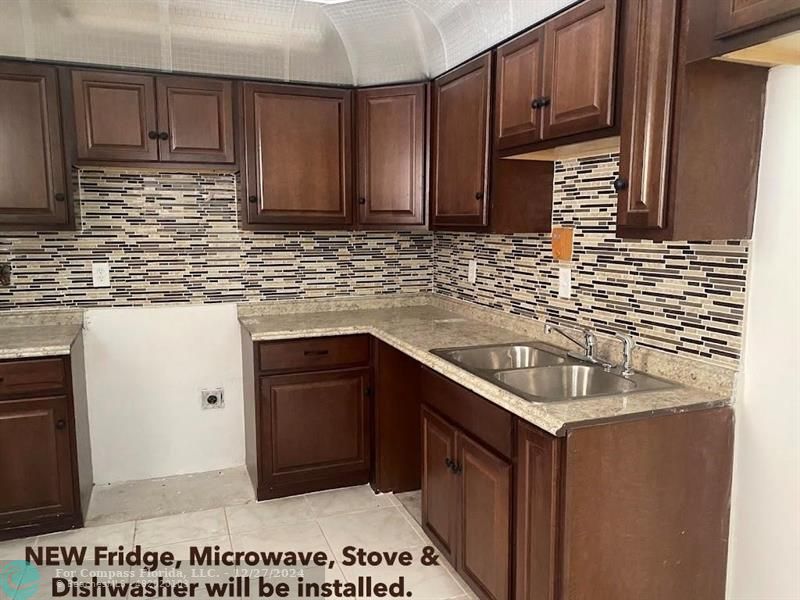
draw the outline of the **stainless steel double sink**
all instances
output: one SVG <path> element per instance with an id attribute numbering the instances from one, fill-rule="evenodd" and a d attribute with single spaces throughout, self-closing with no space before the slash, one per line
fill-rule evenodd
<path id="1" fill-rule="evenodd" d="M 530 401 L 537 402 L 552 402 L 655 390 L 676 387 L 674 383 L 640 373 L 622 374 L 619 369 L 610 369 L 568 356 L 563 350 L 538 342 L 519 343 L 436 349 L 431 352 L 460 367 Z"/>

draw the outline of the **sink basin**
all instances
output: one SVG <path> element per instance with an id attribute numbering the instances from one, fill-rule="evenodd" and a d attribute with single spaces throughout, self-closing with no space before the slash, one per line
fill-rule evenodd
<path id="1" fill-rule="evenodd" d="M 471 370 L 492 371 L 533 367 L 559 365 L 565 363 L 566 359 L 559 355 L 532 344 L 513 344 L 438 350 L 434 350 L 433 352 L 455 364 Z"/>
<path id="2" fill-rule="evenodd" d="M 497 372 L 493 376 L 503 387 L 526 398 L 539 402 L 550 402 L 562 400 L 629 393 L 636 391 L 645 391 L 672 387 L 671 383 L 637 373 L 626 377 L 605 370 L 599 365 L 567 365 L 532 368 Z"/>

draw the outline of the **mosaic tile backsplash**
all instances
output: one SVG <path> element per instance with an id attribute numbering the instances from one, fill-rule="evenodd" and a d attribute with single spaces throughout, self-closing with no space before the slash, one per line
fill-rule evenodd
<path id="1" fill-rule="evenodd" d="M 558 298 L 558 263 L 552 259 L 549 235 L 496 235 L 465 233 L 437 233 L 435 243 L 435 289 L 438 293 L 519 315 L 568 324 L 586 325 L 600 331 L 623 331 L 634 335 L 640 345 L 731 366 L 737 364 L 740 353 L 748 253 L 748 241 L 674 242 L 625 241 L 615 238 L 616 200 L 611 184 L 618 171 L 617 155 L 557 162 L 555 171 L 553 216 L 554 224 L 575 227 L 572 263 L 563 265 L 572 267 L 572 298 Z M 478 262 L 476 285 L 467 282 L 467 262 L 474 257 Z"/>
<path id="2" fill-rule="evenodd" d="M 12 287 L 0 287 L 0 310 L 52 306 L 136 306 L 164 303 L 214 303 L 377 294 L 427 292 L 432 291 L 432 233 L 297 232 L 279 233 L 242 231 L 238 225 L 235 175 L 215 173 L 142 173 L 108 170 L 81 170 L 79 178 L 82 231 L 0 234 L 0 262 L 12 262 Z M 92 288 L 91 262 L 110 262 L 112 288 Z"/>
<path id="3" fill-rule="evenodd" d="M 0 289 L 0 310 L 52 306 L 138 306 L 151 304 L 231 302 L 424 292 L 431 291 L 515 314 L 632 333 L 641 345 L 731 366 L 739 361 L 749 243 L 743 241 L 659 243 L 615 239 L 615 199 L 611 184 L 618 168 L 616 155 L 560 162 L 556 165 L 553 222 L 575 227 L 572 298 L 565 300 L 557 296 L 558 266 L 551 257 L 550 235 L 496 235 L 469 233 L 383 232 L 249 232 L 238 229 L 235 175 L 212 173 L 140 173 L 108 169 L 82 170 L 79 179 L 82 231 L 0 235 L 0 262 L 12 262 L 13 286 Z M 112 288 L 91 288 L 91 262 L 111 263 Z M 467 261 L 478 260 L 478 279 L 474 286 L 467 281 Z"/>

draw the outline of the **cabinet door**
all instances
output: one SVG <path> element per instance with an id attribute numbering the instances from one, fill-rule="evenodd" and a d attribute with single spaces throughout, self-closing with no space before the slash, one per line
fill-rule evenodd
<path id="1" fill-rule="evenodd" d="M 52 226 L 65 225 L 70 221 L 65 175 L 61 130 L 57 73 L 53 67 L 24 63 L 0 62 L 0 227 L 5 229 L 21 226 L 29 228 L 35 225 Z"/>
<path id="2" fill-rule="evenodd" d="M 620 173 L 616 186 L 618 191 L 618 232 L 621 236 L 627 230 L 656 230 L 666 228 L 668 185 L 670 174 L 671 142 L 678 18 L 676 3 L 672 0 L 633 0 L 626 5 L 625 38 L 626 51 L 624 71 L 625 89 L 621 130 Z"/>
<path id="3" fill-rule="evenodd" d="M 433 85 L 432 116 L 432 180 L 431 197 L 433 226 L 447 226 L 485 227 L 488 222 L 488 188 L 491 64 L 491 53 L 486 53 L 455 70 L 435 80 Z"/>
<path id="4" fill-rule="evenodd" d="M 269 489 L 271 497 L 344 485 L 369 481 L 369 369 L 350 369 L 339 371 L 266 377 L 262 380 L 261 417 L 260 430 L 261 480 Z"/>
<path id="5" fill-rule="evenodd" d="M 156 161 L 158 157 L 158 139 L 155 98 L 155 86 L 153 77 L 144 75 L 90 71 L 72 71 L 72 78 L 76 133 L 77 139 L 77 154 L 79 159 L 89 159 L 131 161 Z"/>
<path id="6" fill-rule="evenodd" d="M 244 84 L 246 163 L 247 214 L 249 224 L 344 228 L 352 223 L 351 110 L 351 91 L 308 87 Z"/>
<path id="7" fill-rule="evenodd" d="M 725 37 L 771 23 L 800 13 L 800 0 L 717 0 L 717 25 L 716 29 L 717 37 Z"/>
<path id="8" fill-rule="evenodd" d="M 456 429 L 423 407 L 422 415 L 422 526 L 426 533 L 436 544 L 438 548 L 450 562 L 454 562 L 456 550 L 459 502 L 456 476 L 451 466 L 457 462 L 456 449 Z"/>
<path id="9" fill-rule="evenodd" d="M 360 225 L 423 225 L 425 221 L 424 209 L 425 119 L 426 83 L 412 86 L 398 86 L 357 91 L 358 155 L 358 220 Z"/>
<path id="10" fill-rule="evenodd" d="M 518 459 L 516 481 L 516 543 L 515 598 L 519 600 L 555 600 L 555 593 L 559 508 L 559 492 L 560 446 L 558 439 L 526 423 L 518 422 Z"/>
<path id="11" fill-rule="evenodd" d="M 473 588 L 481 591 L 485 597 L 494 600 L 507 600 L 510 596 L 511 508 L 511 478 L 512 470 L 510 464 L 464 434 L 459 433 L 457 444 L 459 486 L 461 527 L 457 564 L 458 571 Z"/>
<path id="12" fill-rule="evenodd" d="M 549 139 L 601 129 L 613 125 L 616 51 L 617 0 L 588 0 L 545 24 L 544 104 L 542 138 Z"/>
<path id="13" fill-rule="evenodd" d="M 496 148 L 501 149 L 537 142 L 541 135 L 541 115 L 540 100 L 543 95 L 543 78 L 542 73 L 544 28 L 537 28 L 497 48 L 496 106 L 495 115 Z"/>
<path id="14" fill-rule="evenodd" d="M 0 401 L 0 528 L 26 523 L 41 518 L 72 513 L 74 507 L 72 455 L 70 437 L 70 420 L 65 396 L 14 401 Z"/>
<path id="15" fill-rule="evenodd" d="M 205 78 L 175 77 L 162 76 L 156 79 L 158 108 L 159 154 L 161 161 L 229 163 L 234 161 L 232 82 Z"/>

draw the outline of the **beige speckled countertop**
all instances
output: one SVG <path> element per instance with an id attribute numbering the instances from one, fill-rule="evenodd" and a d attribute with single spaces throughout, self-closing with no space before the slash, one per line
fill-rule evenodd
<path id="1" fill-rule="evenodd" d="M 351 309 L 334 305 L 332 310 L 309 312 L 270 309 L 267 305 L 240 305 L 240 323 L 255 341 L 364 333 L 370 334 L 518 416 L 555 435 L 564 435 L 570 427 L 591 422 L 669 411 L 680 411 L 730 404 L 730 394 L 725 392 L 731 374 L 717 372 L 701 364 L 695 369 L 687 368 L 686 359 L 674 358 L 674 366 L 669 357 L 648 358 L 653 367 L 648 372 L 664 377 L 668 374 L 684 386 L 671 389 L 552 403 L 529 402 L 431 353 L 430 349 L 518 341 L 544 341 L 552 344 L 557 340 L 540 334 L 535 326 L 512 320 L 502 323 L 513 328 L 499 326 L 491 311 L 483 309 L 460 309 L 456 303 L 432 300 L 427 302 L 397 303 L 389 306 Z M 641 358 L 636 367 L 643 371 Z M 702 387 L 686 387 L 688 382 Z"/>
<path id="2" fill-rule="evenodd" d="M 57 356 L 69 354 L 73 343 L 81 332 L 83 319 L 83 312 L 79 310 L 52 310 L 54 311 L 13 312 L 0 315 L 0 359 L 13 359 L 48 356 Z"/>

